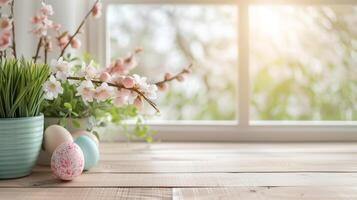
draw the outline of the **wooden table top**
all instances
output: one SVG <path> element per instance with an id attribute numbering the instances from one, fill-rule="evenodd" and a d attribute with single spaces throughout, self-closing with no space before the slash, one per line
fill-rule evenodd
<path id="1" fill-rule="evenodd" d="M 281 200 L 310 199 L 316 200 L 349 199 L 357 199 L 357 143 L 286 143 L 282 144 L 266 143 L 162 143 L 148 145 L 143 143 L 105 143 L 100 145 L 101 161 L 97 166 L 74 180 L 69 182 L 63 182 L 54 178 L 49 167 L 37 166 L 30 176 L 18 179 L 0 181 L 0 199 L 56 200 L 61 199 L 71 200 L 112 199 L 230 199 L 254 200 L 277 199 Z"/>

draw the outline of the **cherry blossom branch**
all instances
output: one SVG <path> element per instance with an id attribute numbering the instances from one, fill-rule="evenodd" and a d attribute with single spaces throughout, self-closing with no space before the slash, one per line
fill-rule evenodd
<path id="1" fill-rule="evenodd" d="M 163 83 L 169 82 L 175 80 L 179 80 L 183 79 L 183 75 L 191 73 L 193 65 L 192 63 L 187 67 L 185 68 L 180 72 L 174 76 L 168 76 L 170 77 L 165 76 L 165 79 L 161 81 L 155 83 L 155 85 L 159 86 L 165 84 Z"/>
<path id="2" fill-rule="evenodd" d="M 16 48 L 15 33 L 14 15 L 14 4 L 15 0 L 12 0 L 10 8 L 12 21 L 11 24 L 12 22 L 12 34 L 13 36 L 12 41 L 12 45 L 13 55 L 16 59 L 17 57 Z"/>
<path id="3" fill-rule="evenodd" d="M 34 59 L 34 63 L 36 63 L 38 56 L 39 58 L 39 53 L 42 43 L 43 37 L 41 36 L 38 43 L 35 55 L 33 58 Z"/>
<path id="4" fill-rule="evenodd" d="M 160 111 L 155 103 L 145 96 L 139 89 L 135 87 L 131 88 L 126 88 L 122 85 L 119 85 L 108 82 L 105 82 L 97 80 L 92 80 L 90 81 L 96 84 L 98 84 L 107 83 L 109 87 L 110 86 L 115 87 L 119 89 L 125 89 L 133 91 L 140 95 L 143 98 L 158 112 L 160 112 Z M 77 80 L 81 81 L 84 79 L 80 77 L 67 77 L 67 79 L 72 80 Z"/>
<path id="5" fill-rule="evenodd" d="M 66 48 L 70 45 L 72 41 L 75 37 L 80 31 L 83 26 L 90 15 L 97 4 L 98 2 L 99 4 L 99 0 L 96 0 L 92 7 L 81 22 L 74 34 L 70 37 L 67 43 L 62 50 L 59 56 L 59 58 L 62 57 L 65 52 Z"/>
<path id="6" fill-rule="evenodd" d="M 44 63 L 47 64 L 48 51 L 48 47 L 46 46 L 44 49 Z M 47 45 L 48 45 L 48 43 L 44 44 Z"/>

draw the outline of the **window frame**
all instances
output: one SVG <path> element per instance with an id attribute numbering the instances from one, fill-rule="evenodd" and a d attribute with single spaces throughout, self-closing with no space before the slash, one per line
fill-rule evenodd
<path id="1" fill-rule="evenodd" d="M 357 0 L 103 0 L 103 17 L 99 19 L 90 22 L 88 27 L 88 37 L 87 43 L 89 51 L 93 56 L 97 60 L 105 67 L 110 59 L 109 46 L 109 35 L 107 31 L 106 16 L 107 6 L 111 4 L 175 4 L 179 5 L 200 4 L 225 4 L 236 5 L 238 8 L 238 27 L 238 64 L 237 68 L 238 76 L 238 83 L 237 92 L 238 96 L 237 109 L 239 118 L 235 121 L 179 121 L 164 123 L 149 123 L 154 131 L 158 131 L 156 137 L 164 141 L 209 141 L 213 142 L 224 141 L 228 142 L 245 141 L 259 142 L 276 141 L 283 142 L 330 141 L 357 141 L 357 121 L 254 121 L 250 120 L 250 99 L 249 48 L 249 6 L 254 5 L 357 5 Z"/>

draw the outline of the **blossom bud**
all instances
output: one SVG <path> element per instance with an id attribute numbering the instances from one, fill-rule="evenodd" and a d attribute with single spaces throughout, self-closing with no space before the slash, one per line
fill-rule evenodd
<path id="1" fill-rule="evenodd" d="M 158 87 L 159 91 L 161 91 L 162 92 L 167 90 L 168 86 L 166 83 L 161 83 L 157 85 L 159 86 Z"/>
<path id="2" fill-rule="evenodd" d="M 187 68 L 183 70 L 185 71 L 184 72 L 188 74 L 192 73 L 192 69 L 188 68 Z"/>
<path id="3" fill-rule="evenodd" d="M 0 7 L 5 5 L 9 3 L 11 0 L 0 0 Z"/>
<path id="4" fill-rule="evenodd" d="M 95 4 L 91 12 L 91 13 L 94 18 L 98 18 L 100 17 L 102 13 L 101 8 L 102 10 L 102 4 L 98 2 L 98 3 Z"/>
<path id="5" fill-rule="evenodd" d="M 178 82 L 183 82 L 184 80 L 184 76 L 182 75 L 178 75 L 176 78 L 176 80 L 180 81 Z"/>
<path id="6" fill-rule="evenodd" d="M 165 73 L 164 79 L 167 80 L 171 79 L 172 78 L 172 74 L 170 73 Z"/>
<path id="7" fill-rule="evenodd" d="M 81 46 L 81 41 L 79 39 L 73 38 L 71 41 L 71 47 L 75 49 L 79 49 Z"/>
<path id="8" fill-rule="evenodd" d="M 134 51 L 135 54 L 137 54 L 143 51 L 143 48 L 136 48 Z"/>
<path id="9" fill-rule="evenodd" d="M 10 30 L 12 28 L 11 21 L 9 18 L 5 17 L 1 18 L 0 19 L 0 29 L 3 30 Z"/>
<path id="10" fill-rule="evenodd" d="M 131 77 L 126 77 L 122 80 L 122 84 L 123 84 L 125 88 L 133 88 L 135 84 L 135 80 Z"/>
<path id="11" fill-rule="evenodd" d="M 137 97 L 134 101 L 133 103 L 136 108 L 139 109 L 141 108 L 143 103 L 140 97 Z"/>

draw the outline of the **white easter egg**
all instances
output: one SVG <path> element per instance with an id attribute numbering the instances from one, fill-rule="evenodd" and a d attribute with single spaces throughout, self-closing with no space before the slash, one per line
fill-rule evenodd
<path id="1" fill-rule="evenodd" d="M 71 133 L 74 140 L 83 135 L 85 135 L 92 139 L 96 144 L 98 147 L 99 145 L 99 141 L 97 137 L 92 133 L 84 130 L 78 130 L 80 131 L 76 131 Z"/>
<path id="2" fill-rule="evenodd" d="M 45 130 L 44 137 L 44 145 L 45 151 L 51 154 L 52 154 L 57 147 L 63 143 L 68 142 L 73 142 L 73 139 L 71 135 L 66 129 L 61 126 L 57 125 L 51 125 Z"/>
<path id="3" fill-rule="evenodd" d="M 72 180 L 83 172 L 84 166 L 84 157 L 83 153 L 81 149 L 78 145 L 73 142 L 65 142 L 56 148 L 52 155 L 51 162 L 51 169 L 55 176 L 62 180 Z"/>

